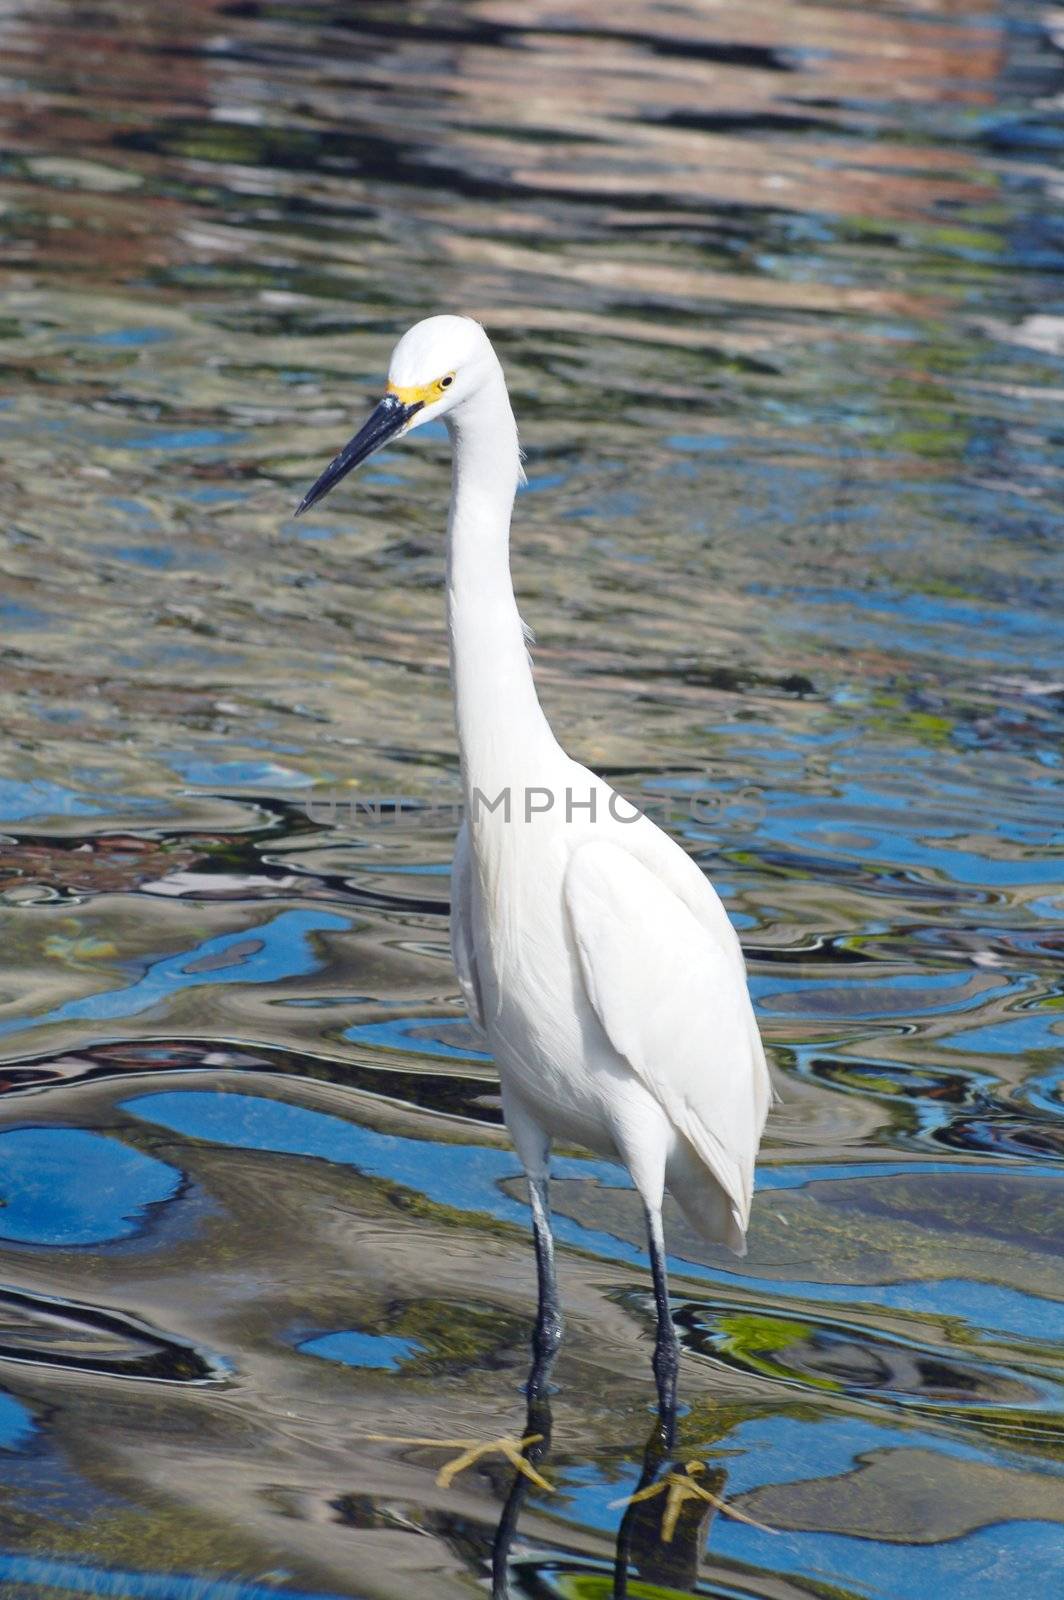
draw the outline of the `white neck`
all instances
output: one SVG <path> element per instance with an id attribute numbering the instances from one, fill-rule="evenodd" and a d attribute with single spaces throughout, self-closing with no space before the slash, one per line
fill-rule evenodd
<path id="1" fill-rule="evenodd" d="M 468 808 L 474 787 L 491 799 L 506 785 L 536 784 L 537 767 L 546 772 L 543 755 L 557 746 L 536 695 L 526 644 L 513 590 L 509 564 L 510 519 L 521 471 L 517 432 L 501 368 L 447 418 L 453 449 L 452 493 L 448 529 L 447 594 L 452 678 L 463 781 Z"/>

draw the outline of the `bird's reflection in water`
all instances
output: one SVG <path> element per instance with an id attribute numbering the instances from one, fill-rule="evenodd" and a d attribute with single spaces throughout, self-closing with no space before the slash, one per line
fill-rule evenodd
<path id="1" fill-rule="evenodd" d="M 663 1451 L 661 1431 L 657 1427 L 647 1441 L 639 1483 L 629 1500 L 618 1530 L 614 1571 L 613 1600 L 626 1600 L 629 1576 L 682 1591 L 695 1588 L 701 1558 L 726 1477 L 723 1467 L 708 1468 L 700 1460 L 669 1466 L 669 1456 Z"/>
<path id="2" fill-rule="evenodd" d="M 718 1509 L 727 1473 L 719 1466 L 708 1467 L 701 1460 L 673 1462 L 671 1448 L 675 1417 L 659 1418 L 646 1442 L 640 1476 L 634 1491 L 620 1503 L 626 1506 L 618 1528 L 613 1575 L 612 1600 L 628 1600 L 630 1579 L 661 1585 L 676 1591 L 694 1590 L 711 1523 Z M 492 1600 L 518 1600 L 518 1592 L 511 1585 L 511 1552 L 522 1506 L 534 1480 L 527 1472 L 515 1470 L 496 1530 L 492 1548 Z M 553 1421 L 548 1391 L 549 1365 L 534 1362 L 527 1390 L 528 1400 L 522 1456 L 537 1475 L 550 1454 Z"/>
<path id="3" fill-rule="evenodd" d="M 510 1554 L 517 1527 L 520 1511 L 532 1481 L 529 1476 L 515 1469 L 512 1482 L 500 1516 L 492 1546 L 492 1600 L 514 1600 L 509 1582 Z M 530 1386 L 524 1434 L 527 1441 L 522 1450 L 523 1457 L 536 1470 L 549 1454 L 553 1422 L 549 1399 L 542 1389 L 538 1392 Z"/>

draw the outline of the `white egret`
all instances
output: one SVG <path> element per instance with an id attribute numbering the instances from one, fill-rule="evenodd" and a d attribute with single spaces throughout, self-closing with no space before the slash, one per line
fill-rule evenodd
<path id="1" fill-rule="evenodd" d="M 666 1188 L 702 1235 L 744 1253 L 757 1152 L 772 1093 L 738 939 L 714 888 L 680 846 L 559 746 L 539 703 L 508 564 L 511 512 L 522 473 L 517 431 L 501 366 L 483 328 L 470 318 L 444 315 L 421 321 L 402 337 L 392 355 L 386 394 L 361 429 L 304 496 L 296 515 L 316 502 L 379 447 L 432 419 L 445 420 L 452 444 L 453 476 L 447 546 L 447 615 L 465 818 L 456 842 L 452 880 L 452 952 L 469 1013 L 485 1035 L 498 1067 L 505 1120 L 528 1178 L 539 1288 L 530 1394 L 543 1387 L 562 1332 L 548 1194 L 551 1141 L 569 1140 L 625 1165 L 644 1205 L 657 1314 L 654 1367 L 662 1422 L 672 1437 L 679 1349 L 669 1305 L 661 1209 Z"/>

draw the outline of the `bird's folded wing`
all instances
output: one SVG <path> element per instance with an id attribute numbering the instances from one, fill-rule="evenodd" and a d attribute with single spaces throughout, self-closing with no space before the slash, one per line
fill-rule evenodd
<path id="1" fill-rule="evenodd" d="M 733 955 L 701 924 L 683 901 L 623 845 L 593 840 L 576 849 L 565 875 L 565 897 L 587 995 L 614 1049 L 622 1056 L 709 1168 L 730 1199 L 738 1227 L 748 1226 L 754 1161 L 771 1093 L 744 980 L 736 970 Z"/>
<path id="2" fill-rule="evenodd" d="M 477 971 L 472 920 L 472 860 L 468 829 L 463 822 L 456 839 L 451 876 L 451 909 L 450 934 L 452 957 L 459 983 L 471 1021 L 480 1031 L 484 1032 L 482 993 Z"/>

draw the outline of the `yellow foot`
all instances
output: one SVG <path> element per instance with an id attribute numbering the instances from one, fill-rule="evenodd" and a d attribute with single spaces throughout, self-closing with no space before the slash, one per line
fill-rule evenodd
<path id="1" fill-rule="evenodd" d="M 467 1439 L 447 1439 L 416 1438 L 371 1434 L 362 1436 L 376 1442 L 398 1443 L 443 1449 L 455 1449 L 461 1452 L 442 1467 L 436 1477 L 437 1487 L 448 1489 L 457 1475 L 486 1455 L 500 1453 L 513 1467 L 544 1491 L 553 1492 L 553 1487 L 536 1469 L 521 1452 L 528 1447 L 542 1441 L 544 1435 L 535 1433 L 518 1439 L 505 1435 L 493 1440 L 483 1442 Z"/>
<path id="2" fill-rule="evenodd" d="M 611 1509 L 648 1500 L 664 1493 L 666 1498 L 661 1530 L 662 1541 L 668 1544 L 672 1540 L 683 1504 L 689 1499 L 700 1499 L 714 1506 L 717 1510 L 757 1528 L 764 1532 L 774 1533 L 778 1531 L 767 1527 L 741 1512 L 696 1481 L 697 1476 L 706 1470 L 705 1463 L 694 1459 L 686 1464 L 682 1472 L 669 1471 L 663 1478 L 630 1496 L 611 1502 Z"/>

